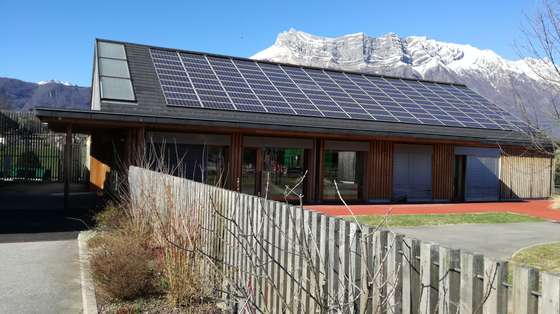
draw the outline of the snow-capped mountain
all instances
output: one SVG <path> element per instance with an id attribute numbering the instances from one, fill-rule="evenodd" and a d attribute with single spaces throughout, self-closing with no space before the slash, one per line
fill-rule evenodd
<path id="1" fill-rule="evenodd" d="M 52 80 L 42 81 L 37 82 L 38 85 L 55 84 L 57 84 L 67 86 L 78 86 L 75 84 L 73 84 L 67 81 L 65 81 L 50 79 Z"/>
<path id="2" fill-rule="evenodd" d="M 558 75 L 543 60 L 525 59 L 513 61 L 501 57 L 491 50 L 482 50 L 472 46 L 442 42 L 418 36 L 402 37 L 392 33 L 377 37 L 370 37 L 363 33 L 351 34 L 334 38 L 320 37 L 291 29 L 290 31 L 280 33 L 272 46 L 252 56 L 253 59 L 274 61 L 300 65 L 314 66 L 404 77 L 461 83 L 466 85 L 491 101 L 503 107 L 535 125 L 544 129 L 551 130 L 555 135 L 560 135 L 560 129 L 555 129 L 552 117 L 555 111 L 552 104 L 559 100 L 560 88 L 551 85 L 543 76 Z"/>

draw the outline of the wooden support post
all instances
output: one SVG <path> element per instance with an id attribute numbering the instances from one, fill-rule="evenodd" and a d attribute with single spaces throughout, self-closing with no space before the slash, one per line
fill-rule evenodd
<path id="1" fill-rule="evenodd" d="M 317 174 L 315 179 L 316 185 L 315 199 L 320 202 L 323 200 L 323 189 L 324 167 L 324 139 L 318 139 L 316 143 L 316 161 L 317 161 L 315 166 L 317 170 Z"/>
<path id="2" fill-rule="evenodd" d="M 270 182 L 268 177 L 263 178 L 263 168 L 264 164 L 263 160 L 264 156 L 263 148 L 257 148 L 255 151 L 256 155 L 255 162 L 255 185 L 254 190 L 255 188 L 255 194 L 262 197 L 266 197 L 267 199 L 271 197 L 270 193 L 271 192 L 267 190 L 267 186 Z"/>
<path id="3" fill-rule="evenodd" d="M 64 171 L 63 169 L 64 175 L 64 210 L 67 211 L 70 209 L 69 199 L 70 187 L 70 176 L 72 157 L 72 126 L 67 124 L 66 129 L 66 136 L 64 150 Z"/>
<path id="4" fill-rule="evenodd" d="M 231 137 L 230 154 L 229 163 L 229 169 L 228 173 L 229 179 L 229 186 L 231 190 L 237 190 L 240 188 L 239 183 L 241 179 L 242 173 L 243 151 L 243 136 L 238 133 L 234 133 Z"/>

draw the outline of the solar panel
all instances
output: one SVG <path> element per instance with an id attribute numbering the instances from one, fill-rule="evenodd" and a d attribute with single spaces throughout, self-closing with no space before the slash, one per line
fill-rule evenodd
<path id="1" fill-rule="evenodd" d="M 209 56 L 202 54 L 181 52 L 152 48 L 150 54 L 167 104 L 171 106 L 193 107 L 214 109 L 321 117 L 461 127 L 513 130 L 519 130 L 520 121 L 468 88 L 459 85 L 402 79 L 276 64 L 224 57 Z"/>

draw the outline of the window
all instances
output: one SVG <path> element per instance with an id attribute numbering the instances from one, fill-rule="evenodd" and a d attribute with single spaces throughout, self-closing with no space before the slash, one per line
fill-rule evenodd
<path id="1" fill-rule="evenodd" d="M 123 78 L 130 78 L 130 74 L 129 74 L 127 62 L 123 60 L 110 59 L 100 58 L 99 62 L 100 70 L 101 75 L 106 76 L 116 77 Z"/>
<path id="2" fill-rule="evenodd" d="M 112 43 L 99 41 L 97 50 L 100 81 L 101 97 L 103 99 L 126 101 L 135 101 L 135 97 L 129 71 L 125 49 L 123 44 Z"/>
<path id="3" fill-rule="evenodd" d="M 98 51 L 99 57 L 107 58 L 122 59 L 126 60 L 126 55 L 124 47 L 124 45 L 120 44 L 107 42 L 103 42 L 101 41 L 98 45 Z"/>
<path id="4" fill-rule="evenodd" d="M 134 95 L 132 90 L 132 86 L 130 80 L 120 78 L 106 77 L 101 76 L 101 89 L 103 93 L 103 98 L 122 100 L 134 100 Z"/>

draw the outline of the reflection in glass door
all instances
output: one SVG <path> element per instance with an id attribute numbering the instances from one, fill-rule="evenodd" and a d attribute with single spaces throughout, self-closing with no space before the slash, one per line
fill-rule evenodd
<path id="1" fill-rule="evenodd" d="M 285 194 L 290 202 L 299 200 L 297 195 L 303 194 L 304 184 L 297 185 L 305 171 L 304 162 L 304 149 L 292 148 L 264 148 L 262 151 L 262 163 L 263 161 L 261 180 L 261 195 L 266 196 L 270 199 L 280 200 L 284 200 Z M 292 188 L 296 186 L 292 194 L 286 195 L 287 191 L 286 187 Z"/>
<path id="2" fill-rule="evenodd" d="M 357 200 L 362 199 L 362 181 L 364 164 L 363 153 L 352 151 L 341 151 L 327 150 L 324 152 L 323 167 L 323 200 L 338 200 L 339 198 L 334 182 L 335 180 L 343 200 Z"/>
<path id="3" fill-rule="evenodd" d="M 257 158 L 257 149 L 253 148 L 245 148 L 243 151 L 242 174 L 240 185 L 240 191 L 243 193 L 254 195 L 256 194 L 256 188 Z"/>

